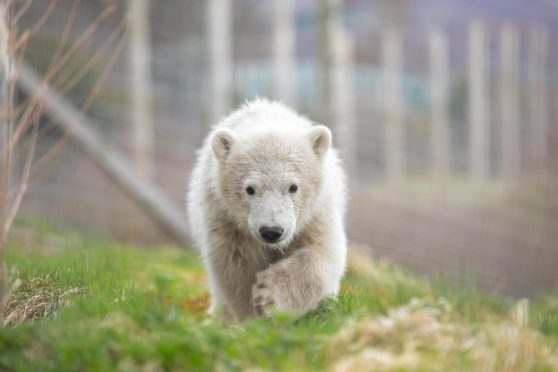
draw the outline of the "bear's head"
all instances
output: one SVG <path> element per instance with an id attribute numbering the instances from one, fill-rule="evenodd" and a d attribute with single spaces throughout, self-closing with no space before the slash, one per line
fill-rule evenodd
<path id="1" fill-rule="evenodd" d="M 253 237 L 265 245 L 277 248 L 285 247 L 308 222 L 316 209 L 324 181 L 324 162 L 331 145 L 332 138 L 330 130 L 324 126 L 319 125 L 296 132 L 265 131 L 239 135 L 228 129 L 222 128 L 215 131 L 211 139 L 211 145 L 218 164 L 219 182 L 219 189 L 231 217 L 238 223 L 239 228 L 248 230 Z"/>

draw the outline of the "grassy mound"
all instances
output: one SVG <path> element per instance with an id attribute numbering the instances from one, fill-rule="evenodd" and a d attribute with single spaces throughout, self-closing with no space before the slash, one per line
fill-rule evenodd
<path id="1" fill-rule="evenodd" d="M 255 319 L 233 326 L 224 326 L 206 317 L 208 300 L 206 279 L 201 265 L 195 254 L 168 247 L 149 249 L 94 241 L 74 234 L 53 234 L 42 231 L 37 238 L 11 241 L 8 262 L 11 280 L 22 280 L 10 300 L 0 333 L 0 370 L 150 370 L 243 370 L 247 369 L 356 371 L 361 370 L 538 370 L 558 370 L 558 301 L 556 297 L 548 297 L 530 305 L 525 300 L 516 304 L 504 299 L 486 297 L 473 290 L 454 290 L 447 286 L 434 285 L 395 266 L 359 257 L 353 260 L 338 299 L 325 301 L 318 310 L 298 320 L 279 313 L 270 321 Z"/>

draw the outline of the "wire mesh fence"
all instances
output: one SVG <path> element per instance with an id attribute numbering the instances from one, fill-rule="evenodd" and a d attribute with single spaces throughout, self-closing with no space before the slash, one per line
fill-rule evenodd
<path id="1" fill-rule="evenodd" d="M 429 273 L 445 272 L 456 278 L 471 277 L 487 288 L 521 295 L 558 286 L 558 262 L 557 109 L 558 5 L 542 1 L 445 2 L 345 1 L 188 1 L 11 1 L 10 16 L 16 28 L 11 38 L 17 45 L 15 56 L 41 74 L 71 105 L 87 114 L 106 147 L 121 154 L 136 174 L 160 187 L 177 208 L 183 209 L 185 186 L 196 152 L 211 125 L 242 101 L 258 96 L 284 100 L 313 120 L 330 125 L 350 176 L 351 194 L 348 222 L 350 239 L 364 244 L 371 253 L 401 261 Z M 104 235 L 146 243 L 168 239 L 166 234 L 76 143 L 45 114 L 39 120 L 38 152 L 22 214 Z M 25 92 L 17 92 L 17 100 L 29 99 Z"/>

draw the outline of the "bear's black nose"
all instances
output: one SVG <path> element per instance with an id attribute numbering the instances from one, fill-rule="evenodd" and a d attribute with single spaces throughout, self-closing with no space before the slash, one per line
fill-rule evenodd
<path id="1" fill-rule="evenodd" d="M 261 236 L 265 241 L 270 242 L 274 242 L 278 240 L 282 235 L 284 230 L 282 227 L 278 226 L 271 226 L 273 227 L 266 226 L 262 226 L 259 230 Z"/>

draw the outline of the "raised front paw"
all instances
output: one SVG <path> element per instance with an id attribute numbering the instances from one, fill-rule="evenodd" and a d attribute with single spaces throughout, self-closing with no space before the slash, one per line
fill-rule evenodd
<path id="1" fill-rule="evenodd" d="M 270 273 L 266 270 L 256 274 L 256 281 L 252 288 L 252 303 L 253 309 L 255 314 L 266 318 L 270 316 L 270 309 L 275 303 L 273 296 L 273 284 Z"/>

